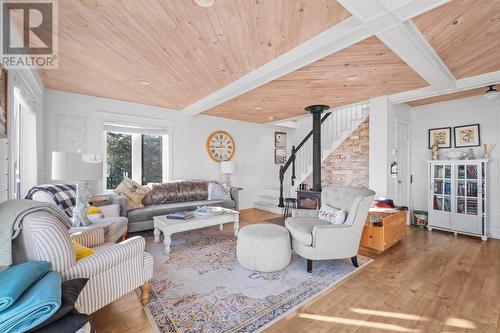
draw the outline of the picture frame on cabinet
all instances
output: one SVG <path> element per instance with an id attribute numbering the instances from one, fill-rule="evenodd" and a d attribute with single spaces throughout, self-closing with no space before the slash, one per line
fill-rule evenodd
<path id="1" fill-rule="evenodd" d="M 454 127 L 454 144 L 456 148 L 475 147 L 481 146 L 480 133 L 480 124 L 472 124 L 470 125 L 466 125 Z"/>
<path id="2" fill-rule="evenodd" d="M 452 128 L 450 127 L 444 127 L 442 128 L 437 128 L 429 129 L 428 132 L 428 148 L 431 149 L 435 141 L 437 141 L 439 148 L 451 148 L 451 138 Z"/>

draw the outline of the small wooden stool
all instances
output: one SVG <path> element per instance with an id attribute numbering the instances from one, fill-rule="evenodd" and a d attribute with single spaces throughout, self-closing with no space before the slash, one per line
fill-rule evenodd
<path id="1" fill-rule="evenodd" d="M 283 213 L 284 218 L 286 218 L 291 215 L 290 212 L 290 208 L 295 209 L 297 208 L 297 199 L 295 198 L 285 198 L 285 202 L 284 215 Z"/>

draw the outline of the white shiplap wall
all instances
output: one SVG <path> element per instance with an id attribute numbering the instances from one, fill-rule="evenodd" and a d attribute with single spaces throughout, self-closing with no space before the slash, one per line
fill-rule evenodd
<path id="1" fill-rule="evenodd" d="M 277 184 L 279 166 L 274 165 L 274 132 L 277 128 L 200 115 L 192 117 L 183 117 L 174 111 L 156 107 L 52 90 L 46 90 L 45 102 L 47 142 L 45 154 L 46 158 L 46 166 L 45 181 L 50 181 L 50 153 L 58 147 L 58 119 L 74 116 L 86 118 L 86 131 L 78 131 L 87 137 L 83 139 L 88 152 L 101 153 L 103 148 L 102 123 L 98 118 L 115 119 L 126 121 L 143 121 L 147 119 L 170 127 L 172 142 L 172 167 L 171 174 L 173 179 L 220 179 L 219 166 L 209 158 L 205 150 L 205 141 L 209 134 L 216 130 L 225 130 L 233 136 L 236 142 L 236 150 L 234 158 L 236 169 L 235 173 L 232 177 L 232 185 L 245 188 L 240 194 L 241 200 L 240 209 L 253 208 L 253 203 L 262 189 L 270 184 Z"/>
<path id="2" fill-rule="evenodd" d="M 383 96 L 370 100 L 370 115 L 369 138 L 369 187 L 376 192 L 377 196 L 392 198 L 396 198 L 396 180 L 390 176 L 390 166 L 392 159 L 392 149 L 396 147 L 396 121 L 400 119 L 410 124 L 410 108 L 405 105 L 393 105 L 389 103 L 387 96 Z"/>
<path id="3" fill-rule="evenodd" d="M 480 124 L 481 143 L 494 144 L 498 145 L 491 151 L 489 167 L 489 196 L 490 200 L 489 207 L 490 232 L 493 238 L 500 238 L 500 208 L 498 204 L 500 200 L 500 164 L 498 160 L 500 153 L 500 99 L 490 101 L 481 96 L 477 96 L 452 101 L 448 101 L 411 108 L 412 140 L 412 173 L 414 177 L 412 188 L 415 209 L 428 210 L 427 203 L 428 190 L 427 167 L 426 161 L 430 159 L 431 153 L 428 147 L 428 130 L 432 128 L 451 127 L 472 124 Z M 440 151 L 441 158 L 445 158 L 446 152 L 450 150 L 467 151 L 469 148 L 453 148 L 451 149 L 444 149 Z M 476 147 L 472 149 L 478 157 L 482 156 L 483 147 Z"/>

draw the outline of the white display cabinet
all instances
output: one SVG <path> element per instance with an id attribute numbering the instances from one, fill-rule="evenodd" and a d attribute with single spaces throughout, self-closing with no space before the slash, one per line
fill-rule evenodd
<path id="1" fill-rule="evenodd" d="M 429 171 L 428 230 L 436 229 L 476 236 L 486 241 L 488 237 L 488 201 L 487 174 L 488 160 L 484 159 L 475 160 L 438 160 L 428 161 Z"/>

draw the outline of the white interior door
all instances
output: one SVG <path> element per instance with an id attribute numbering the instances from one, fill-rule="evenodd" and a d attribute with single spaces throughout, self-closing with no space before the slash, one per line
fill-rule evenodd
<path id="1" fill-rule="evenodd" d="M 410 207 L 410 173 L 409 169 L 410 163 L 410 131 L 409 124 L 401 120 L 397 120 L 396 127 L 396 144 L 397 152 L 398 172 L 396 180 L 396 201 L 397 205 Z"/>

